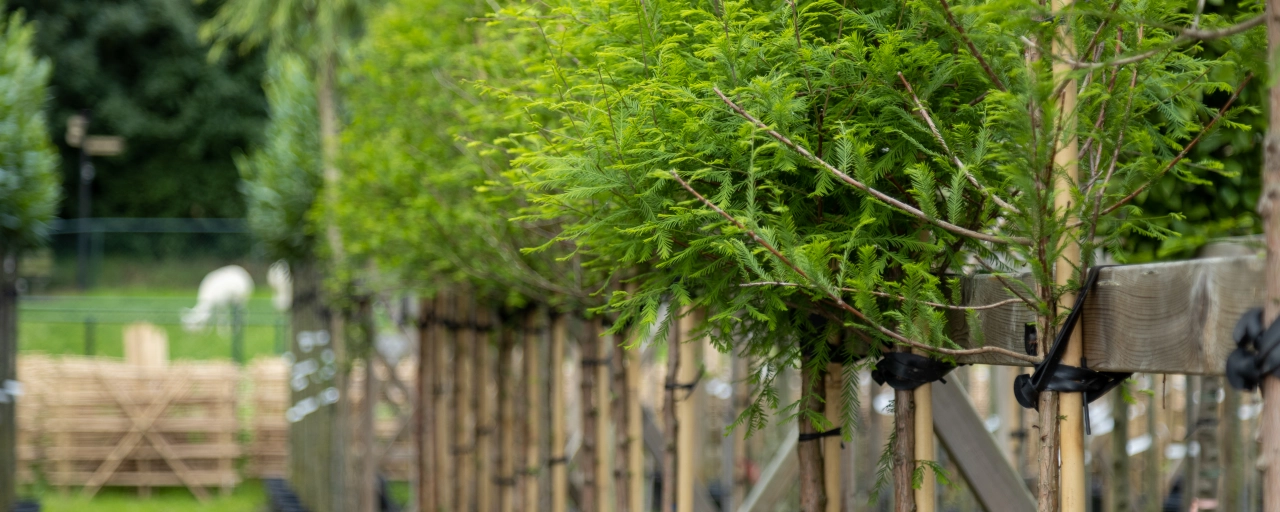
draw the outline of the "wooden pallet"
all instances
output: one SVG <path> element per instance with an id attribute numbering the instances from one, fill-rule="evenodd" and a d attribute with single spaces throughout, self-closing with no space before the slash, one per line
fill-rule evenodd
<path id="1" fill-rule="evenodd" d="M 228 494 L 240 480 L 234 462 L 242 454 L 237 439 L 236 396 L 239 373 L 234 365 L 217 363 L 177 364 L 170 366 L 138 366 L 115 361 L 64 358 L 49 368 L 49 387 L 40 391 L 44 400 L 44 474 L 51 486 L 84 488 L 85 494 L 92 495 L 105 486 L 137 487 L 145 494 L 151 487 L 184 486 L 200 499 L 207 499 L 209 486 Z"/>

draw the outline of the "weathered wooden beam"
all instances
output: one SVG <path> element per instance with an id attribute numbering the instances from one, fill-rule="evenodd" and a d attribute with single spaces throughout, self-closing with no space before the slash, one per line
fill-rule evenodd
<path id="1" fill-rule="evenodd" d="M 957 379 L 948 379 L 946 383 L 936 382 L 932 385 L 933 428 L 940 441 L 955 462 L 976 498 L 987 512 L 1030 512 L 1036 510 L 1036 503 L 1019 475 L 1001 451 Z"/>
<path id="2" fill-rule="evenodd" d="M 1236 322 L 1246 310 L 1262 305 L 1264 282 L 1264 259 L 1254 256 L 1241 256 L 1102 268 L 1096 288 L 1087 298 L 1081 320 L 1085 357 L 1090 368 L 1111 371 L 1221 375 L 1227 358 L 1234 346 L 1230 336 Z M 1013 303 L 979 312 L 974 331 L 981 332 L 981 342 L 975 339 L 962 311 L 950 311 L 952 340 L 964 347 L 993 346 L 1023 352 L 1026 325 L 1035 321 L 1034 311 L 1022 303 Z M 962 285 L 965 306 L 992 304 L 1013 297 L 1006 285 L 1018 287 L 1018 281 L 1031 286 L 1030 274 L 1014 279 L 982 275 L 964 278 Z M 999 355 L 984 354 L 959 358 L 962 363 L 1027 366 L 1026 362 Z M 1024 296 L 1030 296 L 1026 289 L 1017 290 Z"/>

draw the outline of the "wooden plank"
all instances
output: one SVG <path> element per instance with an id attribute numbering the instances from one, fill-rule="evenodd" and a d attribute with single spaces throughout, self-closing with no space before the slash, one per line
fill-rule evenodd
<path id="1" fill-rule="evenodd" d="M 799 469 L 798 458 L 796 454 L 799 433 L 797 425 L 792 425 L 774 456 L 762 472 L 760 478 L 752 487 L 737 512 L 747 512 L 773 510 L 776 503 L 784 497 L 787 492 L 795 487 L 796 483 L 795 478 Z"/>
<path id="2" fill-rule="evenodd" d="M 1234 347 L 1230 336 L 1236 322 L 1246 310 L 1262 305 L 1265 261 L 1255 255 L 1112 267 L 1101 270 L 1097 287 L 1085 302 L 1081 325 L 1084 341 L 1084 355 L 1090 368 L 1111 371 L 1221 375 L 1228 355 Z M 1034 311 L 1019 302 L 978 312 L 978 324 L 985 346 L 994 346 L 1023 353 L 1025 325 L 1035 321 Z M 1017 287 L 1016 280 L 1007 278 L 1002 282 L 994 276 L 982 275 L 963 278 L 964 304 L 970 306 L 990 304 L 1013 297 L 1004 283 Z M 979 345 L 971 336 L 963 313 L 951 310 L 952 339 L 965 348 Z M 961 363 L 1027 366 L 1026 362 L 1004 356 L 984 354 L 959 358 Z M 1029 285 L 1032 278 L 1025 274 L 1020 280 Z"/>
<path id="3" fill-rule="evenodd" d="M 1036 510 L 1036 503 L 1015 469 L 1009 463 L 989 432 L 957 379 L 948 379 L 946 383 L 936 381 L 932 386 L 933 424 L 935 433 L 958 467 L 980 504 L 989 512 L 1030 512 Z"/>

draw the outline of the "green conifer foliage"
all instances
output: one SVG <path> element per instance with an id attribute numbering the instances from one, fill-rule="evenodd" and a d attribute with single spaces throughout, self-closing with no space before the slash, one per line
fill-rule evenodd
<path id="1" fill-rule="evenodd" d="M 47 59 L 37 58 L 33 50 L 34 29 L 19 12 L 0 20 L 2 31 L 0 42 L 0 89 L 6 92 L 0 96 L 0 256 L 43 244 L 48 234 L 49 224 L 56 212 L 60 195 L 57 170 L 59 158 L 50 140 L 48 126 L 43 109 L 48 99 L 47 89 L 52 67 Z"/>

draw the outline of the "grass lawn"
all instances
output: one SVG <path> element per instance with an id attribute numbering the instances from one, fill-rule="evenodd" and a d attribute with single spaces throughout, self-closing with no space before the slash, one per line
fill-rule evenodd
<path id="1" fill-rule="evenodd" d="M 256 512 L 266 510 L 266 496 L 259 481 L 251 480 L 241 483 L 230 496 L 222 496 L 216 491 L 211 492 L 212 498 L 208 503 L 201 503 L 185 488 L 163 488 L 153 489 L 151 498 L 140 498 L 135 489 L 115 488 L 105 488 L 91 500 L 85 499 L 74 490 L 65 494 L 52 490 L 40 496 L 42 511 L 48 512 Z"/>
<path id="2" fill-rule="evenodd" d="M 195 290 L 107 289 L 84 294 L 64 295 L 24 296 L 20 304 L 18 340 L 20 353 L 40 352 L 55 355 L 86 353 L 87 345 L 91 343 L 94 355 L 122 357 L 123 327 L 129 323 L 143 321 L 154 323 L 165 329 L 169 336 L 171 360 L 231 359 L 232 339 L 229 329 L 210 328 L 202 332 L 191 333 L 184 330 L 180 323 L 181 311 L 195 304 Z M 255 356 L 275 354 L 286 341 L 285 319 L 272 308 L 269 290 L 259 290 L 249 302 L 244 319 L 244 347 L 245 361 L 252 360 Z"/>

